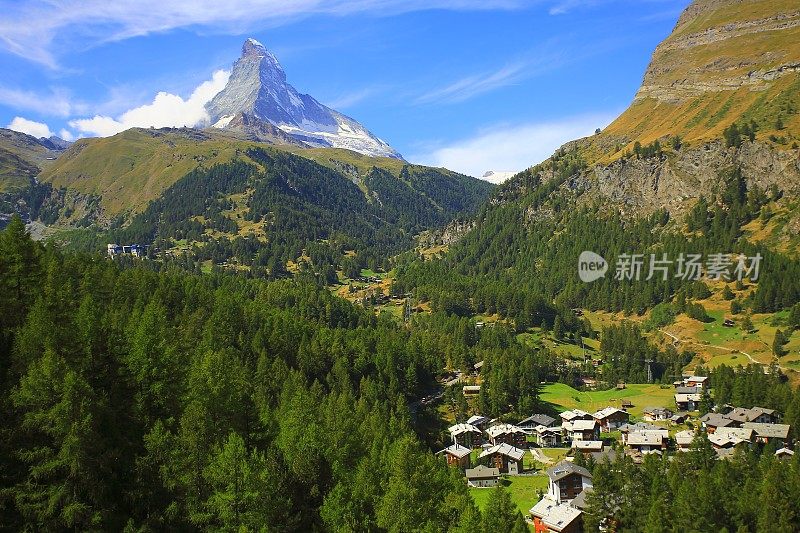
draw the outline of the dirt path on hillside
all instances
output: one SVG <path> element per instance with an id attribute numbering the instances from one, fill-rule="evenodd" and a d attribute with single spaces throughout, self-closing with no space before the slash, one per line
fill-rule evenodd
<path id="1" fill-rule="evenodd" d="M 673 339 L 673 344 L 683 343 L 684 344 L 711 347 L 725 351 L 730 352 L 740 353 L 746 356 L 751 363 L 761 365 L 765 367 L 770 365 L 757 360 L 748 353 L 743 351 L 713 344 L 704 344 L 696 342 L 682 340 L 676 336 L 662 329 L 658 330 Z M 783 371 L 787 371 L 791 369 L 778 365 L 778 368 Z"/>

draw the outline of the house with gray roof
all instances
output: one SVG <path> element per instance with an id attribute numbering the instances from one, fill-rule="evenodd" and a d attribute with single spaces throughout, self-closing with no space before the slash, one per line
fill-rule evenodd
<path id="1" fill-rule="evenodd" d="M 525 451 L 505 443 L 502 443 L 497 445 L 489 447 L 479 455 L 479 459 L 484 460 L 487 458 L 490 465 L 498 469 L 502 472 L 514 475 L 522 472 L 523 468 L 523 459 Z"/>
<path id="2" fill-rule="evenodd" d="M 708 413 L 700 418 L 703 428 L 706 428 L 707 433 L 712 434 L 717 428 L 732 427 L 737 427 L 738 423 L 724 415 L 716 413 Z"/>
<path id="3" fill-rule="evenodd" d="M 781 444 L 785 443 L 788 439 L 790 430 L 790 425 L 784 424 L 773 424 L 763 423 L 747 422 L 742 425 L 743 428 L 754 430 L 756 442 L 765 444 L 777 441 Z"/>
<path id="4" fill-rule="evenodd" d="M 466 468 L 470 466 L 470 459 L 471 449 L 457 444 L 453 444 L 436 453 L 439 455 L 444 455 L 449 466 L 453 466 L 461 468 Z"/>
<path id="5" fill-rule="evenodd" d="M 520 421 L 517 425 L 522 428 L 528 430 L 532 430 L 538 426 L 551 427 L 554 423 L 556 419 L 548 415 L 544 414 L 534 414 Z"/>
<path id="6" fill-rule="evenodd" d="M 503 443 L 509 444 L 515 446 L 525 446 L 526 442 L 527 432 L 522 428 L 512 424 L 496 424 L 486 429 L 486 432 L 492 445 Z"/>
<path id="7" fill-rule="evenodd" d="M 448 429 L 453 443 L 458 444 L 470 448 L 481 443 L 482 437 L 482 431 L 477 427 L 469 423 L 461 423 L 450 426 Z"/>
<path id="8" fill-rule="evenodd" d="M 499 469 L 483 465 L 479 465 L 474 468 L 466 469 L 465 476 L 469 486 L 479 488 L 495 487 L 499 482 L 500 474 Z"/>
<path id="9" fill-rule="evenodd" d="M 698 409 L 701 399 L 701 394 L 699 393 L 688 394 L 676 393 L 675 395 L 675 400 L 676 408 L 681 411 L 694 411 Z"/>
<path id="10" fill-rule="evenodd" d="M 609 406 L 596 412 L 592 415 L 599 425 L 601 432 L 610 432 L 629 422 L 630 415 L 624 410 Z"/>
<path id="11" fill-rule="evenodd" d="M 754 432 L 752 429 L 733 427 L 718 428 L 714 433 L 708 435 L 708 439 L 714 448 L 733 448 L 742 445 L 748 445 L 753 443 L 754 439 Z"/>

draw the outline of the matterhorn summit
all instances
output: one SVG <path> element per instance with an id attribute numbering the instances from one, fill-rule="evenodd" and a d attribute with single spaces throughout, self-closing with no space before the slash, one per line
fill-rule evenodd
<path id="1" fill-rule="evenodd" d="M 327 147 L 344 148 L 372 156 L 401 158 L 400 154 L 353 119 L 323 105 L 309 95 L 299 93 L 286 79 L 286 74 L 275 56 L 255 39 L 249 38 L 244 43 L 241 56 L 234 64 L 227 86 L 205 106 L 214 127 L 241 131 L 255 139 L 290 143 L 312 147 Z"/>

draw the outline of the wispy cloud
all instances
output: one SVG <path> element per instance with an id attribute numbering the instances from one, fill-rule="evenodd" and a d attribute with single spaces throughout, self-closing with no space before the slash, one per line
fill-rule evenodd
<path id="1" fill-rule="evenodd" d="M 671 4 L 674 8 L 669 13 L 680 13 L 691 0 L 556 0 L 548 10 L 550 15 L 563 15 L 580 9 L 591 8 L 607 4 L 620 3 L 630 4 L 635 8 L 641 6 L 641 4 Z M 677 4 L 681 5 L 678 9 L 674 6 Z"/>
<path id="2" fill-rule="evenodd" d="M 80 112 L 85 107 L 81 104 L 73 102 L 66 91 L 58 89 L 49 90 L 49 93 L 41 93 L 0 86 L 0 104 L 19 110 L 33 111 L 41 115 L 65 117 L 75 112 Z"/>
<path id="3" fill-rule="evenodd" d="M 84 134 L 92 136 L 109 136 L 133 127 L 167 127 L 194 126 L 204 124 L 208 122 L 209 117 L 205 109 L 205 104 L 224 88 L 231 74 L 227 71 L 219 70 L 214 73 L 211 80 L 203 81 L 186 100 L 178 95 L 163 92 L 159 92 L 151 103 L 128 110 L 116 118 L 103 115 L 96 115 L 90 118 L 76 119 L 69 122 L 70 127 Z"/>
<path id="4" fill-rule="evenodd" d="M 560 0 L 548 10 L 550 15 L 560 15 L 565 14 L 577 8 L 594 7 L 604 0 Z"/>
<path id="5" fill-rule="evenodd" d="M 551 155 L 558 147 L 571 140 L 591 134 L 598 127 L 602 128 L 613 120 L 617 113 L 605 112 L 571 117 L 561 120 L 509 125 L 495 125 L 477 132 L 473 136 L 442 145 L 434 145 L 420 151 L 416 154 L 409 156 L 409 160 L 418 163 L 447 168 L 473 176 L 481 176 L 487 171 L 520 171 L 542 161 Z"/>
<path id="6" fill-rule="evenodd" d="M 326 101 L 326 105 L 337 110 L 349 108 L 370 98 L 382 91 L 378 86 L 372 86 L 341 95 L 330 100 Z"/>
<path id="7" fill-rule="evenodd" d="M 414 104 L 448 104 L 459 103 L 501 88 L 510 86 L 552 70 L 561 68 L 572 63 L 603 52 L 614 44 L 610 41 L 597 42 L 591 47 L 576 48 L 573 42 L 564 35 L 544 42 L 514 58 L 509 59 L 504 65 L 493 70 L 486 70 L 468 75 L 442 86 L 435 88 L 413 98 Z"/>
<path id="8" fill-rule="evenodd" d="M 106 0 L 66 0 L 58 2 L 47 0 L 31 0 L 24 2 L 8 2 L 3 5 L 3 16 L 0 22 L 0 44 L 9 52 L 53 68 L 57 68 L 56 42 L 59 50 L 68 49 L 71 45 L 84 47 L 99 43 L 119 40 L 182 28 L 203 28 L 233 34 L 241 34 L 257 24 L 270 24 L 277 25 L 303 17 L 318 14 L 341 16 L 357 13 L 367 13 L 382 16 L 414 11 L 437 9 L 462 10 L 505 10 L 518 9 L 538 2 L 538 0 L 497 0 L 490 2 L 482 0 L 229 0 L 222 2 L 218 0 L 138 0 L 134 2 L 110 2 Z"/>
<path id="9" fill-rule="evenodd" d="M 509 85 L 530 74 L 525 71 L 529 65 L 524 62 L 513 63 L 493 72 L 486 72 L 465 77 L 443 87 L 435 89 L 416 98 L 415 103 L 424 104 L 437 102 L 454 103 L 462 102 L 484 93 Z"/>

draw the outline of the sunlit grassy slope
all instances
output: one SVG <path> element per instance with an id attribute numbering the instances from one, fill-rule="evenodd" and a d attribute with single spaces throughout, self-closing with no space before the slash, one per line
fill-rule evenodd
<path id="1" fill-rule="evenodd" d="M 698 0 L 684 12 L 674 31 L 656 50 L 644 78 L 643 87 L 634 103 L 602 133 L 616 140 L 605 144 L 599 152 L 601 159 L 615 158 L 631 148 L 635 140 L 645 144 L 668 135 L 679 135 L 687 142 L 698 142 L 721 137 L 722 131 L 732 123 L 753 120 L 759 125 L 758 138 L 764 140 L 774 136 L 787 141 L 775 145 L 788 149 L 800 132 L 800 74 L 800 4 L 795 0 L 753 0 L 744 2 L 731 0 Z M 784 125 L 779 128 L 778 117 Z"/>
<path id="2" fill-rule="evenodd" d="M 213 130 L 171 129 L 150 129 L 134 128 L 107 138 L 82 139 L 43 172 L 40 178 L 58 187 L 67 187 L 85 194 L 100 195 L 102 207 L 109 217 L 122 213 L 137 213 L 179 179 L 197 167 L 207 167 L 237 158 L 246 158 L 245 152 L 251 147 L 264 145 L 232 136 L 227 133 Z M 274 148 L 288 151 L 339 171 L 351 171 L 360 176 L 374 167 L 382 168 L 397 176 L 406 163 L 395 159 L 369 157 L 343 149 L 305 149 L 294 147 L 275 146 Z"/>

